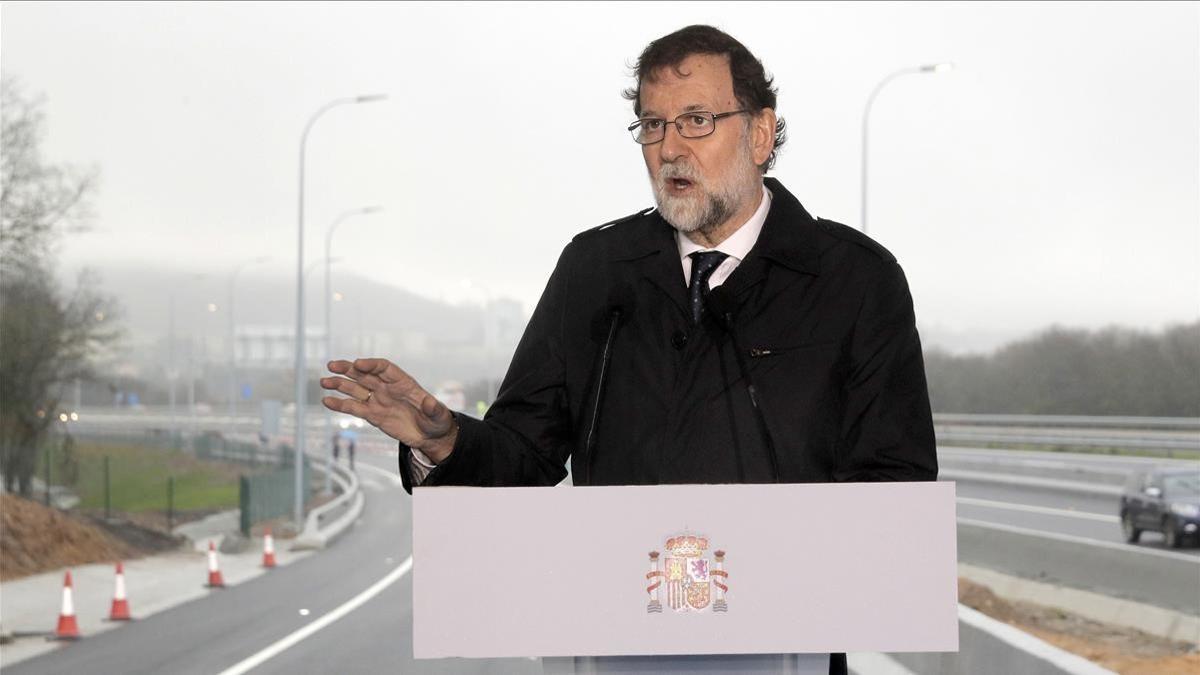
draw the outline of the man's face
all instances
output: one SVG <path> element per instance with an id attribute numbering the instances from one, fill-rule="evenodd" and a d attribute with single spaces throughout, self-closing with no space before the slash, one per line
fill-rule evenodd
<path id="1" fill-rule="evenodd" d="M 774 114 L 766 111 L 761 115 L 734 115 L 717 120 L 713 134 L 699 138 L 683 138 L 672 121 L 679 115 L 689 111 L 728 112 L 738 110 L 740 106 L 734 95 L 732 79 L 727 58 L 719 55 L 691 55 L 676 68 L 664 67 L 642 82 L 640 98 L 642 118 L 650 117 L 668 119 L 665 138 L 659 143 L 643 146 L 643 153 L 660 213 L 673 227 L 684 233 L 701 232 L 707 234 L 727 225 L 736 226 L 747 220 L 759 203 L 761 174 L 756 166 L 765 161 L 771 144 L 764 146 L 762 128 L 768 116 L 773 143 Z"/>

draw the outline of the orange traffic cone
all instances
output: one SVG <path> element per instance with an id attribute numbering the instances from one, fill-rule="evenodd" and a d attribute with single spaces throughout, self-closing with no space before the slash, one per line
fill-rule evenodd
<path id="1" fill-rule="evenodd" d="M 56 628 L 54 639 L 65 640 L 72 640 L 81 638 L 73 605 L 73 584 L 71 574 L 69 570 L 65 573 L 61 611 Z"/>
<path id="2" fill-rule="evenodd" d="M 115 588 L 114 595 L 108 619 L 111 621 L 128 621 L 132 618 L 130 614 L 129 605 L 126 595 L 126 589 L 122 562 L 116 563 L 115 580 Z"/>
<path id="3" fill-rule="evenodd" d="M 275 553 L 272 534 L 270 528 L 265 528 L 264 534 L 263 553 L 262 567 L 266 568 L 274 568 L 276 565 Z"/>
<path id="4" fill-rule="evenodd" d="M 223 588 L 225 585 L 218 564 L 217 554 L 214 543 L 210 541 L 208 553 L 208 581 L 207 586 L 213 588 Z"/>

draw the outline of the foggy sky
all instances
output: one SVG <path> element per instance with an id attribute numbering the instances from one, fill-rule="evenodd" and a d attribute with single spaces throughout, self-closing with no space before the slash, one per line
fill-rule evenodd
<path id="1" fill-rule="evenodd" d="M 868 93 L 883 76 L 902 67 L 953 60 L 953 73 L 901 77 L 883 90 L 872 113 L 870 234 L 896 254 L 908 274 L 922 331 L 953 349 L 985 334 L 993 344 L 1054 323 L 1090 328 L 1114 323 L 1149 328 L 1200 317 L 1200 15 L 1195 4 L 539 4 L 405 5 L 5 4 L 0 10 L 0 59 L 4 71 L 47 97 L 48 157 L 101 170 L 92 231 L 64 243 L 64 267 L 136 268 L 141 264 L 226 277 L 237 262 L 271 254 L 261 273 L 295 274 L 298 141 L 307 117 L 332 98 L 379 92 L 391 95 L 387 102 L 335 108 L 315 125 L 309 142 L 307 260 L 321 258 L 326 227 L 343 210 L 380 203 L 385 212 L 348 221 L 334 239 L 340 268 L 429 297 L 478 302 L 485 296 L 513 296 L 532 308 L 563 246 L 574 233 L 652 204 L 641 154 L 624 129 L 634 115 L 619 92 L 631 84 L 629 67 L 648 41 L 689 23 L 712 23 L 745 42 L 775 76 L 790 135 L 774 173 L 814 214 L 859 226 L 860 117 Z"/>

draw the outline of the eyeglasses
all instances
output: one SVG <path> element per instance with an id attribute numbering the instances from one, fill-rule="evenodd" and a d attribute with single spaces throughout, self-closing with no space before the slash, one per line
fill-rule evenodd
<path id="1" fill-rule="evenodd" d="M 715 131 L 715 121 L 722 118 L 738 114 L 750 112 L 747 110 L 738 110 L 730 112 L 716 113 L 705 111 L 693 111 L 681 114 L 672 121 L 681 136 L 687 138 L 698 138 L 710 135 Z M 632 123 L 628 128 L 637 143 L 643 145 L 655 144 L 662 141 L 665 137 L 668 120 L 657 118 L 641 118 Z"/>

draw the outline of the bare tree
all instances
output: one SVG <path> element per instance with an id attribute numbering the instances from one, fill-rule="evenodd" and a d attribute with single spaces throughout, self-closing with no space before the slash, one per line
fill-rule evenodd
<path id="1" fill-rule="evenodd" d="M 94 188 L 97 173 L 44 162 L 39 147 L 45 131 L 41 100 L 24 97 L 16 81 L 4 76 L 0 80 L 0 242 L 0 467 L 7 490 L 29 495 L 38 450 L 58 416 L 59 399 L 65 383 L 89 375 L 89 359 L 119 335 L 112 303 L 96 290 L 96 279 L 88 273 L 82 274 L 73 293 L 63 293 L 55 279 L 53 260 L 55 246 L 64 234 L 82 229 L 87 217 L 87 198 Z"/>

